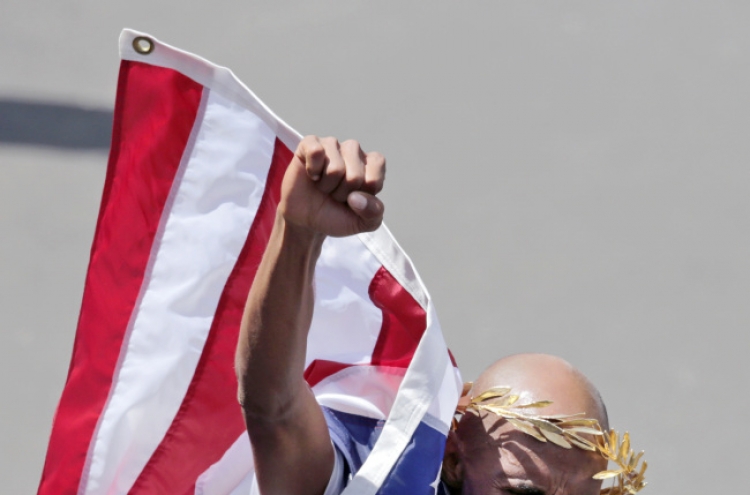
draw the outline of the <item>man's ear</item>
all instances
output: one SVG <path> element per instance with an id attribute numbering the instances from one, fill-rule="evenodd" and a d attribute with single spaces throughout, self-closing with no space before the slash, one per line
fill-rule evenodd
<path id="1" fill-rule="evenodd" d="M 447 437 L 441 476 L 442 481 L 451 488 L 458 489 L 462 488 L 464 474 L 463 469 L 463 465 L 461 451 L 461 442 L 455 430 L 450 430 Z"/>

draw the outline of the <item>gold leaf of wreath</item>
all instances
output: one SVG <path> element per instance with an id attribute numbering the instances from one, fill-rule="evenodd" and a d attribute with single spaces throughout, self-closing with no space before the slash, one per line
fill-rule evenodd
<path id="1" fill-rule="evenodd" d="M 647 465 L 646 461 L 641 462 L 643 451 L 635 455 L 630 446 L 630 437 L 628 431 L 620 438 L 614 428 L 605 433 L 597 420 L 582 417 L 583 413 L 568 415 L 535 415 L 527 413 L 526 410 L 543 408 L 551 405 L 552 401 L 540 401 L 524 404 L 518 404 L 519 396 L 510 393 L 511 387 L 494 387 L 475 397 L 467 397 L 471 383 L 464 386 L 464 394 L 455 412 L 460 416 L 467 410 L 483 411 L 490 412 L 506 420 L 518 430 L 533 437 L 542 442 L 550 442 L 563 448 L 570 449 L 574 447 L 589 451 L 595 451 L 609 461 L 617 465 L 617 469 L 601 471 L 592 477 L 598 480 L 613 479 L 612 486 L 601 489 L 601 495 L 634 495 L 646 486 L 645 475 Z M 594 437 L 594 442 L 580 435 L 589 435 Z M 457 421 L 454 417 L 453 427 L 457 427 Z"/>

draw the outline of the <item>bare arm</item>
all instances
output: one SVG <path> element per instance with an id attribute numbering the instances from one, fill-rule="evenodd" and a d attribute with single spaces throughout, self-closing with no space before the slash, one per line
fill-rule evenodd
<path id="1" fill-rule="evenodd" d="M 330 438 L 323 414 L 303 377 L 307 335 L 312 319 L 314 299 L 313 288 L 314 268 L 323 242 L 328 235 L 345 236 L 376 229 L 382 221 L 383 205 L 375 196 L 382 187 L 384 175 L 384 159 L 377 153 L 364 154 L 356 142 L 350 141 L 340 144 L 332 138 L 322 139 L 307 137 L 301 143 L 284 177 L 281 199 L 272 233 L 247 301 L 236 356 L 239 393 L 253 450 L 259 487 L 264 495 L 319 495 L 323 493 L 332 471 L 334 459 Z"/>

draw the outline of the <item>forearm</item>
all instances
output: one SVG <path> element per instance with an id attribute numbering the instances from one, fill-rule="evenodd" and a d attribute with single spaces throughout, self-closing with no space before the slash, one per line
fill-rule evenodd
<path id="1" fill-rule="evenodd" d="M 325 236 L 287 224 L 281 214 L 277 214 L 269 242 L 249 294 L 242 322 L 236 357 L 236 367 L 239 384 L 239 394 L 253 450 L 257 480 L 262 493 L 270 495 L 318 495 L 325 490 L 333 465 L 333 449 L 323 413 L 303 378 L 307 336 L 312 317 L 314 300 L 313 287 L 314 268 Z"/>
<path id="2" fill-rule="evenodd" d="M 385 163 L 378 153 L 364 154 L 356 142 L 349 141 L 339 144 L 334 138 L 307 137 L 302 140 L 284 176 L 275 224 L 247 300 L 236 355 L 239 394 L 253 451 L 256 476 L 263 495 L 320 495 L 326 488 L 334 463 L 334 451 L 323 411 L 303 378 L 307 339 L 314 306 L 313 281 L 315 266 L 326 235 L 346 236 L 376 229 L 382 221 L 383 203 L 375 197 L 382 187 Z"/>
<path id="3" fill-rule="evenodd" d="M 313 287 L 314 268 L 325 236 L 301 228 L 288 225 L 278 213 L 275 222 L 266 251 L 259 267 L 248 298 L 242 322 L 236 357 L 240 400 L 247 415 L 271 418 L 283 418 L 293 405 L 294 400 L 305 395 L 300 393 L 300 387 L 306 387 L 303 378 L 307 336 L 312 317 L 314 300 Z"/>

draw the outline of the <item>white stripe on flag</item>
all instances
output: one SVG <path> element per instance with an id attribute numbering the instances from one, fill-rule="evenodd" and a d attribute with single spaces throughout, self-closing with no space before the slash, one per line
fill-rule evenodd
<path id="1" fill-rule="evenodd" d="M 342 238 L 328 238 L 324 243 L 315 271 L 315 306 L 308 341 L 306 369 L 312 358 L 324 359 L 346 363 L 368 363 L 382 327 L 382 311 L 373 305 L 368 292 L 372 279 L 381 267 L 380 263 L 354 236 Z"/>
<path id="2" fill-rule="evenodd" d="M 243 432 L 225 453 L 221 459 L 200 475 L 195 485 L 195 495 L 249 495 L 254 481 L 254 471 L 252 451 L 247 433 Z"/>
<path id="3" fill-rule="evenodd" d="M 352 366 L 332 375 L 314 386 L 313 391 L 319 403 L 323 406 L 344 412 L 379 420 L 384 420 L 390 412 L 397 392 L 407 369 L 398 367 L 372 366 Z"/>
<path id="4" fill-rule="evenodd" d="M 198 133 L 194 127 L 193 135 L 171 193 L 171 200 L 161 222 L 162 232 L 152 253 L 152 268 L 144 282 L 139 300 L 131 319 L 131 328 L 113 387 L 90 448 L 88 472 L 78 492 L 93 495 L 103 490 L 126 494 L 163 438 L 183 400 L 206 340 L 221 293 L 242 248 L 261 199 L 275 144 L 275 135 L 257 116 L 216 93 L 205 89 L 202 104 L 204 112 L 197 115 Z"/>

